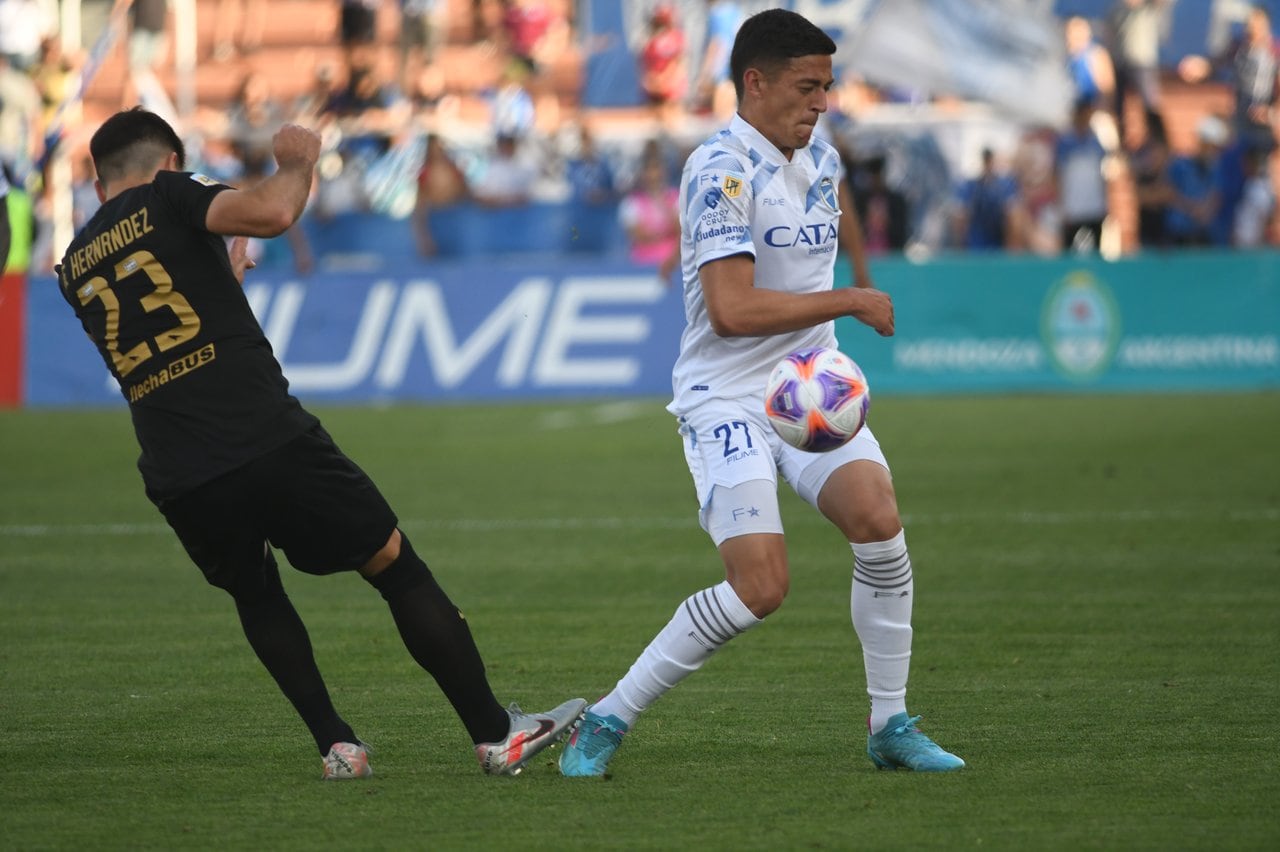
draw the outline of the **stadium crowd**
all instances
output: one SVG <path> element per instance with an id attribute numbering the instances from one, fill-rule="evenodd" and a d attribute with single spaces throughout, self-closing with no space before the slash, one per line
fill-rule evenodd
<path id="1" fill-rule="evenodd" d="M 734 110 L 725 49 L 745 12 L 735 0 L 647 4 L 648 27 L 634 50 L 638 108 L 583 110 L 563 72 L 566 58 L 588 52 L 568 0 L 330 0 L 333 28 L 307 67 L 305 86 L 282 80 L 260 63 L 267 10 L 259 0 L 201 0 L 198 14 L 216 14 L 216 27 L 200 27 L 199 63 L 216 63 L 238 82 L 228 102 L 204 101 L 182 126 L 194 168 L 229 184 L 248 185 L 270 167 L 270 136 L 285 121 L 319 129 L 325 146 L 308 215 L 319 220 L 361 214 L 412 220 L 413 247 L 422 259 L 448 253 L 437 228 L 456 209 L 486 210 L 574 203 L 611 219 L 624 243 L 597 246 L 661 268 L 672 231 L 675 189 L 684 155 Z M 958 108 L 953 97 L 876 85 L 850 75 L 838 81 L 820 130 L 843 150 L 869 253 L 1003 250 L 1048 255 L 1101 251 L 1106 254 L 1190 246 L 1253 247 L 1276 244 L 1276 149 L 1277 51 L 1271 17 L 1264 5 L 1243 7 L 1216 37 L 1216 52 L 1160 64 L 1170 0 L 1115 0 L 1106 17 L 1062 19 L 1063 54 L 1075 92 L 1070 121 L 1059 127 L 1031 125 L 974 149 L 972 162 L 951 162 L 919 134 L 865 135 L 864 119 L 879 109 L 926 104 L 943 111 Z M 29 204 L 33 270 L 51 269 L 59 216 L 82 226 L 97 203 L 77 126 L 86 113 L 75 97 L 80 74 L 94 71 L 88 50 L 65 49 L 55 0 L 0 0 L 0 160 L 14 188 L 9 204 Z M 110 108 L 139 101 L 160 112 L 173 109 L 173 12 L 167 0 L 135 0 L 114 53 L 127 70 Z M 317 259 L 300 228 L 288 235 L 289 258 L 304 273 Z M 87 18 L 81 42 L 91 45 L 109 19 L 110 2 L 82 0 L 82 7 L 106 6 Z M 475 85 L 458 86 L 458 45 L 470 47 L 462 62 L 484 61 L 467 71 Z M 702 23 L 698 45 L 689 44 L 684 20 L 694 5 Z M 1206 96 L 1179 99 L 1178 116 L 1171 116 L 1166 87 Z M 69 177 L 61 197 L 54 171 L 60 158 Z M 1195 130 L 1176 139 L 1169 129 L 1174 117 Z M 61 133 L 60 157 L 48 157 L 49 143 Z"/>

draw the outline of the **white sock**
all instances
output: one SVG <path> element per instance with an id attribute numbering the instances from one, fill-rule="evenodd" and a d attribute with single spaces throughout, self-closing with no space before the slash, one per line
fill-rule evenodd
<path id="1" fill-rule="evenodd" d="M 874 734 L 884 727 L 890 717 L 906 711 L 905 699 L 911 653 L 912 631 L 913 576 L 904 533 L 900 531 L 893 539 L 882 542 L 852 544 L 855 560 L 851 597 L 852 621 L 863 650 L 868 694 L 871 700 L 870 731 Z"/>
<path id="2" fill-rule="evenodd" d="M 665 627 L 661 630 L 610 693 L 593 706 L 592 712 L 602 715 L 615 715 L 631 727 L 639 715 L 663 694 L 700 667 L 718 649 L 729 640 L 760 622 L 741 601 L 727 581 L 696 593 L 685 600 Z"/>

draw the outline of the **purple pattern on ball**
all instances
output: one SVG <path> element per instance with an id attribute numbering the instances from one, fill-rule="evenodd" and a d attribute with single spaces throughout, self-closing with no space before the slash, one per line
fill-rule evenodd
<path id="1" fill-rule="evenodd" d="M 788 380 L 777 388 L 773 395 L 767 400 L 767 410 L 770 416 L 796 423 L 801 422 L 805 414 L 799 403 L 799 383 L 794 380 Z"/>

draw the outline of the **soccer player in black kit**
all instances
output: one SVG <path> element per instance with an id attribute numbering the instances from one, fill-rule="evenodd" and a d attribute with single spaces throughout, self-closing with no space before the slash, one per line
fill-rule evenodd
<path id="1" fill-rule="evenodd" d="M 435 679 L 466 727 L 482 769 L 489 774 L 517 774 L 532 756 L 558 740 L 586 703 L 575 698 L 545 713 L 527 714 L 496 701 L 468 625 L 398 527 L 396 516 L 369 477 L 339 450 L 320 423 L 294 397 L 240 286 L 248 262 L 242 238 L 227 245 L 224 237 L 274 237 L 295 223 L 305 207 L 320 146 L 316 133 L 287 124 L 273 138 L 277 172 L 247 190 L 232 189 L 198 173 L 183 172 L 184 144 L 163 118 L 137 107 L 112 116 L 93 135 L 90 146 L 102 206 L 73 241 L 57 271 L 60 289 L 118 382 L 129 407 L 141 452 L 138 464 L 148 496 L 159 509 L 209 583 L 231 594 L 248 642 L 312 733 L 323 760 L 323 779 L 343 780 L 371 775 L 366 747 L 335 710 L 316 664 L 307 630 L 284 591 L 272 550 L 279 549 L 294 568 L 312 575 L 356 571 L 382 594 L 411 656 Z"/>

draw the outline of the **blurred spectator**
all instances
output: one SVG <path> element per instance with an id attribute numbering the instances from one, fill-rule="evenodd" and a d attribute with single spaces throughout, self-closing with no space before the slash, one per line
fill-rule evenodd
<path id="1" fill-rule="evenodd" d="M 1097 252 L 1101 244 L 1103 224 L 1108 212 L 1108 190 L 1103 168 L 1106 152 L 1090 124 L 1095 109 L 1089 101 L 1078 101 L 1073 108 L 1071 125 L 1060 135 L 1055 153 L 1055 168 L 1062 225 L 1062 246 L 1064 250 L 1080 252 Z"/>
<path id="2" fill-rule="evenodd" d="M 243 77 L 229 111 L 227 133 L 237 157 L 244 163 L 257 162 L 264 158 L 271 159 L 273 146 L 272 138 L 285 119 L 283 110 L 272 94 L 270 78 L 258 71 L 250 70 Z M 264 178 L 266 174 L 259 174 L 259 179 Z"/>
<path id="3" fill-rule="evenodd" d="M 320 122 L 320 117 L 337 92 L 333 65 L 325 62 L 315 64 L 311 85 L 294 100 L 291 109 L 291 121 L 307 127 L 316 127 Z"/>
<path id="4" fill-rule="evenodd" d="M 665 263 L 678 249 L 680 234 L 677 188 L 669 183 L 665 164 L 654 148 L 650 148 L 642 161 L 636 185 L 624 198 L 619 209 L 619 220 L 627 234 L 630 246 L 629 257 L 636 265 L 655 266 Z"/>
<path id="5" fill-rule="evenodd" d="M 447 3 L 442 0 L 399 0 L 400 17 L 398 39 L 398 80 L 402 91 L 408 93 L 417 87 L 419 78 L 424 69 L 434 65 L 442 31 L 447 27 Z"/>
<path id="6" fill-rule="evenodd" d="M 1272 228 L 1277 206 L 1275 191 L 1267 167 L 1267 156 L 1261 150 L 1251 149 L 1244 153 L 1244 183 L 1242 197 L 1235 211 L 1232 235 L 1232 245 L 1243 248 L 1255 248 L 1270 244 Z"/>
<path id="7" fill-rule="evenodd" d="M 1234 125 L 1237 139 L 1247 148 L 1269 153 L 1276 148 L 1275 122 L 1275 108 L 1280 95 L 1276 43 L 1272 28 L 1270 15 L 1265 7 L 1260 4 L 1250 7 L 1241 37 L 1213 61 L 1197 56 L 1185 57 L 1178 68 L 1184 78 L 1192 82 L 1202 81 L 1217 69 L 1230 79 L 1235 97 Z"/>
<path id="8" fill-rule="evenodd" d="M 467 197 L 468 189 L 465 174 L 452 157 L 439 136 L 435 134 L 428 134 L 423 161 L 417 176 L 417 188 L 414 208 L 411 218 L 417 251 L 421 256 L 428 257 L 436 255 L 438 248 L 431 226 L 431 216 L 434 211 L 463 201 Z"/>
<path id="9" fill-rule="evenodd" d="M 167 46 L 166 28 L 168 13 L 168 0 L 135 0 L 129 7 L 129 32 L 127 43 L 128 73 L 122 91 L 121 110 L 140 105 L 171 120 L 176 121 L 176 110 L 167 91 L 156 75 L 156 70 L 164 57 Z"/>
<path id="10" fill-rule="evenodd" d="M 492 132 L 497 136 L 510 136 L 523 139 L 529 135 L 535 127 L 536 109 L 533 96 L 526 86 L 529 72 L 526 66 L 518 62 L 510 62 L 504 70 L 498 87 L 491 95 L 490 103 Z"/>
<path id="11" fill-rule="evenodd" d="M 496 138 L 494 151 L 483 164 L 478 176 L 470 186 L 471 194 L 479 204 L 489 207 L 514 207 L 529 203 L 538 174 L 537 167 L 521 154 L 519 138 L 509 135 L 500 135 Z"/>
<path id="12" fill-rule="evenodd" d="M 385 152 L 390 145 L 391 136 L 402 126 L 407 117 L 408 103 L 397 96 L 395 90 L 383 82 L 372 53 L 360 53 L 354 57 L 354 64 L 350 67 L 347 82 L 332 94 L 322 111 L 321 119 L 336 122 L 342 134 L 344 146 L 359 149 L 360 154 L 371 158 Z"/>
<path id="13" fill-rule="evenodd" d="M 694 87 L 694 110 L 700 113 L 709 112 L 720 117 L 729 116 L 736 106 L 736 94 L 730 72 L 730 54 L 737 31 L 743 20 L 742 10 L 734 0 L 708 0 L 707 8 L 706 37 L 702 60 Z"/>
<path id="14" fill-rule="evenodd" d="M 1138 241 L 1142 248 L 1166 248 L 1170 243 L 1166 220 L 1174 191 L 1169 179 L 1170 148 L 1163 118 L 1159 113 L 1147 116 L 1147 132 L 1143 141 L 1131 154 L 1129 167 L 1135 189 L 1137 208 Z"/>
<path id="15" fill-rule="evenodd" d="M 1058 198 L 1055 162 L 1058 134 L 1047 127 L 1029 131 L 1024 135 L 1015 154 L 1014 175 L 1018 185 L 1020 201 L 1016 208 L 1018 214 L 1015 238 L 1007 243 L 1041 256 L 1053 256 L 1061 253 L 1062 219 Z"/>
<path id="16" fill-rule="evenodd" d="M 617 194 L 614 172 L 608 161 L 599 150 L 590 126 L 584 122 L 580 127 L 577 150 L 566 160 L 566 178 L 569 184 L 571 197 L 575 202 L 588 205 L 601 205 L 613 202 Z"/>
<path id="17" fill-rule="evenodd" d="M 686 95 L 688 73 L 685 61 L 685 40 L 683 32 L 677 23 L 675 9 L 669 4 L 663 3 L 655 7 L 651 15 L 649 35 L 640 53 L 641 88 L 648 103 L 653 109 L 659 121 L 667 127 L 675 127 Z"/>
<path id="18" fill-rule="evenodd" d="M 370 64 L 368 58 L 362 63 L 356 57 L 367 53 L 376 40 L 377 15 L 381 0 L 339 0 L 340 11 L 339 18 L 339 41 L 344 53 L 345 60 L 349 73 L 357 64 Z"/>
<path id="19" fill-rule="evenodd" d="M 261 47 L 267 14 L 267 0 L 218 0 L 214 19 L 213 58 L 218 61 L 226 61 L 240 54 L 250 53 Z"/>
<path id="20" fill-rule="evenodd" d="M 547 0 L 501 0 L 502 11 L 501 28 L 506 51 L 523 73 L 520 77 L 521 84 L 536 106 L 535 116 L 541 128 L 550 132 L 559 126 L 559 98 L 549 71 L 553 63 L 569 49 L 571 43 L 569 25 L 558 5 Z"/>
<path id="21" fill-rule="evenodd" d="M 0 164 L 5 164 L 22 175 L 32 166 L 42 147 L 41 130 L 42 108 L 40 94 L 33 80 L 26 74 L 11 66 L 9 55 L 0 53 Z"/>
<path id="22" fill-rule="evenodd" d="M 96 175 L 91 156 L 86 151 L 73 167 L 71 191 L 73 231 L 78 233 L 97 210 L 101 204 L 96 191 Z"/>
<path id="23" fill-rule="evenodd" d="M 319 219 L 328 220 L 340 215 L 352 213 L 367 213 L 370 209 L 370 200 L 364 184 L 366 162 L 351 148 L 341 147 L 336 150 L 323 153 L 318 163 L 316 191 L 311 208 Z"/>
<path id="24" fill-rule="evenodd" d="M 1127 149 L 1133 147 L 1134 141 L 1127 130 L 1126 97 L 1131 93 L 1138 96 L 1144 116 L 1160 110 L 1160 79 L 1159 56 L 1160 46 L 1167 33 L 1167 12 L 1172 0 L 1115 0 L 1108 19 L 1111 35 L 1111 55 L 1115 72 L 1115 114 L 1120 145 Z"/>
<path id="25" fill-rule="evenodd" d="M 546 0 L 502 0 L 502 26 L 508 55 L 521 64 L 529 75 L 539 75 L 549 37 L 556 22 L 555 15 Z"/>
<path id="26" fill-rule="evenodd" d="M 1119 135 L 1112 110 L 1115 102 L 1115 72 L 1109 51 L 1095 40 L 1091 24 L 1083 17 L 1073 16 L 1065 23 L 1065 41 L 1069 74 L 1073 81 L 1076 101 L 1085 100 L 1094 106 L 1094 127 L 1105 147 L 1110 151 L 1119 147 Z"/>
<path id="27" fill-rule="evenodd" d="M 1211 227 L 1219 211 L 1221 200 L 1220 186 L 1221 152 L 1229 139 L 1229 128 L 1217 117 L 1207 116 L 1201 120 L 1197 130 L 1198 148 L 1193 155 L 1175 157 L 1170 164 L 1169 175 L 1172 192 L 1166 221 L 1171 244 L 1178 246 L 1206 246 L 1212 243 Z"/>
<path id="28" fill-rule="evenodd" d="M 6 57 L 10 67 L 20 72 L 27 72 L 36 64 L 39 58 L 41 44 L 44 39 L 57 34 L 57 22 L 51 13 L 51 6 L 41 0 L 0 0 L 0 57 Z"/>
<path id="29" fill-rule="evenodd" d="M 1011 176 L 997 171 L 993 149 L 986 148 L 981 151 L 981 170 L 979 175 L 963 182 L 957 190 L 953 220 L 955 244 L 974 251 L 992 251 L 1007 248 L 1016 234 L 1016 221 L 1019 198 L 1017 184 Z"/>
<path id="30" fill-rule="evenodd" d="M 446 87 L 447 82 L 442 67 L 438 64 L 423 65 L 413 79 L 405 93 L 411 113 L 419 119 L 425 119 L 435 115 L 452 111 L 456 108 L 457 97 L 449 92 Z"/>
<path id="31" fill-rule="evenodd" d="M 853 194 L 857 215 L 863 231 L 863 246 L 869 255 L 878 255 L 902 251 L 907 243 L 909 217 L 908 206 L 905 196 L 888 185 L 885 175 L 886 162 L 884 156 L 869 159 L 863 163 L 857 174 L 863 178 L 858 184 Z"/>
<path id="32" fill-rule="evenodd" d="M 1087 19 L 1074 15 L 1066 21 L 1064 30 L 1068 69 L 1074 85 L 1076 100 L 1086 100 L 1100 108 L 1110 108 L 1114 101 L 1115 87 L 1115 72 L 1109 51 L 1095 39 L 1091 25 Z"/>
<path id="33" fill-rule="evenodd" d="M 130 10 L 130 31 L 128 43 L 129 67 L 134 74 L 141 72 L 153 72 L 163 57 L 167 47 L 166 26 L 168 14 L 168 0 L 134 0 Z"/>
<path id="34" fill-rule="evenodd" d="M 38 63 L 29 73 L 38 91 L 42 106 L 41 131 L 42 135 L 48 131 L 60 105 L 69 99 L 77 82 L 76 73 L 76 62 L 62 50 L 60 38 L 50 35 L 43 40 Z"/>

